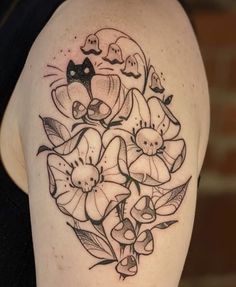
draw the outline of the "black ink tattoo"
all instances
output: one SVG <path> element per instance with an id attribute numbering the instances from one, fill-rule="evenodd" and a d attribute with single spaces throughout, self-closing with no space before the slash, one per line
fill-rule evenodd
<path id="1" fill-rule="evenodd" d="M 181 184 L 172 188 L 165 188 L 165 184 L 172 181 L 172 175 L 181 168 L 186 156 L 186 141 L 180 137 L 181 125 L 169 107 L 173 100 L 173 95 L 164 96 L 163 74 L 159 75 L 147 59 L 140 45 L 128 35 L 115 29 L 104 28 L 80 40 L 78 56 L 81 60 L 69 59 L 65 72 L 61 67 L 48 64 L 44 78 L 53 79 L 50 84 L 52 101 L 60 113 L 71 120 L 71 127 L 50 117 L 40 117 L 50 144 L 39 146 L 38 153 L 47 152 L 47 166 L 49 181 L 49 191 L 60 211 L 68 216 L 69 224 L 83 247 L 97 260 L 89 269 L 99 265 L 115 264 L 115 269 L 123 279 L 137 274 L 140 255 L 148 256 L 154 252 L 155 234 L 160 230 L 167 229 L 179 221 L 174 219 L 166 221 L 161 218 L 175 214 L 182 203 L 188 188 L 191 176 Z M 108 219 L 110 223 L 109 227 L 105 224 Z M 88 228 L 81 228 L 81 223 Z"/>

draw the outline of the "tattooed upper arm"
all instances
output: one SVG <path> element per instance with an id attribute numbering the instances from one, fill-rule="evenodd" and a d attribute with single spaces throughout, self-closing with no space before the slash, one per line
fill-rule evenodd
<path id="1" fill-rule="evenodd" d="M 36 264 L 40 284 L 48 286 L 77 286 L 82 278 L 82 286 L 95 286 L 96 280 L 101 280 L 102 287 L 129 282 L 133 286 L 176 286 L 184 260 L 188 244 L 194 210 L 196 183 L 199 170 L 198 145 L 199 127 L 196 120 L 195 110 L 188 113 L 185 109 L 195 103 L 195 95 L 185 105 L 186 93 L 191 97 L 188 79 L 176 79 L 171 83 L 172 70 L 168 76 L 164 63 L 168 66 L 167 56 L 159 52 L 159 59 L 152 59 L 149 55 L 153 47 L 146 44 L 147 49 L 143 48 L 144 37 L 142 29 L 134 36 L 129 31 L 135 29 L 121 29 L 117 23 L 103 24 L 100 16 L 98 24 L 76 29 L 75 27 L 68 33 L 70 41 L 57 45 L 43 64 L 42 74 L 34 75 L 37 89 L 42 85 L 44 95 L 36 100 L 39 107 L 29 113 L 34 127 L 38 127 L 38 134 L 33 141 L 28 139 L 36 133 L 32 128 L 26 134 L 26 143 L 31 142 L 30 153 L 26 147 L 31 195 L 33 231 L 36 244 Z M 48 268 L 53 271 L 48 284 L 46 278 L 42 279 L 45 268 L 42 263 L 55 261 L 66 273 L 58 275 L 60 268 Z M 58 245 L 58 252 L 68 259 L 59 263 L 58 255 L 54 258 L 42 259 L 39 249 L 55 255 L 54 245 Z M 39 232 L 40 226 L 50 239 L 48 243 L 39 243 Z M 53 276 L 63 278 L 64 285 L 57 281 Z M 173 273 L 172 278 L 167 278 L 169 271 Z M 44 221 L 37 218 L 45 214 Z M 56 235 L 62 238 L 63 244 L 57 239 Z M 70 262 L 69 257 L 73 252 L 74 256 Z M 173 261 L 172 256 L 181 256 Z M 110 270 L 109 276 L 106 276 L 106 270 Z M 36 171 L 30 170 L 34 164 Z M 46 104 L 41 102 L 47 97 Z M 162 34 L 154 36 L 160 39 Z M 56 281 L 58 285 L 49 285 Z M 78 274 L 73 273 L 78 267 Z M 98 277 L 92 279 L 93 273 Z"/>

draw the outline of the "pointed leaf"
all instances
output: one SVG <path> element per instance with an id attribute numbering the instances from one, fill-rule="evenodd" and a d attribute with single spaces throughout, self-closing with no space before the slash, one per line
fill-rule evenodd
<path id="1" fill-rule="evenodd" d="M 112 251 L 108 244 L 99 236 L 89 231 L 73 228 L 78 238 L 85 249 L 93 256 L 100 259 L 113 260 L 115 259 Z"/>
<path id="2" fill-rule="evenodd" d="M 164 104 L 167 105 L 169 105 L 171 102 L 173 98 L 173 95 L 168 96 L 164 101 Z"/>
<path id="3" fill-rule="evenodd" d="M 99 265 L 107 265 L 112 263 L 118 260 L 114 259 L 106 259 L 101 261 L 100 261 L 91 266 L 89 269 L 90 270 L 95 267 Z"/>
<path id="4" fill-rule="evenodd" d="M 43 145 L 39 147 L 37 154 L 38 156 L 41 152 L 45 151 L 48 151 L 52 149 L 44 145 Z"/>
<path id="5" fill-rule="evenodd" d="M 64 142 L 70 138 L 70 134 L 68 130 L 63 124 L 58 121 L 54 119 L 49 117 L 44 117 L 46 118 L 42 118 L 44 128 L 47 136 L 51 143 L 55 146 L 62 144 Z"/>
<path id="6" fill-rule="evenodd" d="M 160 223 L 153 227 L 154 228 L 165 229 L 178 222 L 177 220 L 171 220 L 173 221 L 168 221 Z"/>
<path id="7" fill-rule="evenodd" d="M 68 140 L 64 142 L 60 145 L 56 146 L 54 149 L 54 151 L 62 155 L 66 155 L 72 152 L 77 146 L 83 136 L 88 129 L 89 128 L 84 128 L 84 129 L 77 133 L 72 137 L 68 139 Z"/>
<path id="8" fill-rule="evenodd" d="M 164 215 L 162 216 L 174 214 L 178 209 L 181 204 L 186 193 L 189 182 L 191 178 L 192 177 L 190 177 L 187 182 L 182 185 L 179 186 L 172 189 L 164 195 L 157 200 L 155 204 L 156 213 L 159 215 Z"/>

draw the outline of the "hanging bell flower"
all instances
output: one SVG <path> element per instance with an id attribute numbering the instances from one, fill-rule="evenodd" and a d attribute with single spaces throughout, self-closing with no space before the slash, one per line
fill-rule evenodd
<path id="1" fill-rule="evenodd" d="M 136 260 L 133 255 L 128 255 L 128 256 L 122 259 L 116 266 L 116 271 L 121 274 L 124 278 L 128 276 L 133 276 L 137 273 L 138 269 Z"/>
<path id="2" fill-rule="evenodd" d="M 124 61 L 122 56 L 122 52 L 120 47 L 115 43 L 111 43 L 108 48 L 108 50 L 107 55 L 103 58 L 106 62 L 107 61 L 112 64 L 122 64 Z"/>
<path id="3" fill-rule="evenodd" d="M 90 119 L 98 121 L 103 119 L 110 115 L 111 111 L 111 108 L 104 102 L 98 99 L 93 99 L 89 105 L 88 108 L 88 116 Z"/>
<path id="4" fill-rule="evenodd" d="M 139 254 L 146 255 L 148 255 L 152 253 L 154 249 L 154 243 L 153 236 L 150 230 L 145 230 L 139 235 L 134 245 L 134 247 L 135 251 Z"/>
<path id="5" fill-rule="evenodd" d="M 139 78 L 141 75 L 138 70 L 138 64 L 137 60 L 133 55 L 132 57 L 131 55 L 127 57 L 125 61 L 125 68 L 120 71 L 125 75 L 129 77 Z"/>
<path id="6" fill-rule="evenodd" d="M 156 214 L 155 210 L 154 205 L 151 198 L 148 196 L 142 196 L 138 201 L 133 207 L 131 210 L 131 214 L 132 216 L 137 222 L 142 223 L 150 223 L 156 220 Z"/>
<path id="7" fill-rule="evenodd" d="M 84 45 L 85 46 L 81 46 L 81 49 L 85 55 L 92 54 L 99 55 L 101 53 L 101 49 L 99 47 L 99 41 L 98 37 L 94 34 L 90 34 L 86 39 Z"/>
<path id="8" fill-rule="evenodd" d="M 151 76 L 151 83 L 150 88 L 156 93 L 163 93 L 164 91 L 164 87 L 162 86 L 160 78 L 156 72 L 154 71 Z"/>
<path id="9" fill-rule="evenodd" d="M 95 120 L 101 120 L 107 118 L 112 112 L 113 108 L 117 102 L 117 100 L 120 94 L 120 90 L 121 84 L 120 78 L 116 75 L 94 75 L 91 81 L 91 91 L 93 99 L 89 105 L 88 110 L 88 115 L 90 119 Z"/>
<path id="10" fill-rule="evenodd" d="M 86 114 L 87 110 L 85 106 L 80 102 L 79 101 L 75 101 L 74 103 L 73 101 L 72 110 L 72 114 L 75 119 L 79 119 Z"/>
<path id="11" fill-rule="evenodd" d="M 121 244 L 128 245 L 132 244 L 135 242 L 136 238 L 136 236 L 134 228 L 130 220 L 131 219 L 125 218 L 124 220 L 120 222 L 112 229 L 111 234 L 112 238 Z"/>

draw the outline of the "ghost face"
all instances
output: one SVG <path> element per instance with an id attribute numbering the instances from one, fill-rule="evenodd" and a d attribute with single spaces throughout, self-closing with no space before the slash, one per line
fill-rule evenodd
<path id="1" fill-rule="evenodd" d="M 111 43 L 109 46 L 107 55 L 103 59 L 106 61 L 110 62 L 112 64 L 122 64 L 124 61 L 122 56 L 122 52 L 120 47 L 115 43 Z"/>
<path id="2" fill-rule="evenodd" d="M 99 41 L 98 37 L 94 34 L 90 34 L 86 39 L 84 44 L 85 45 L 81 47 L 81 51 L 82 50 L 84 54 L 89 55 L 87 54 L 92 54 L 99 55 L 101 53 L 101 49 L 99 47 Z"/>
<path id="3" fill-rule="evenodd" d="M 138 79 L 141 75 L 138 70 L 138 63 L 135 57 L 133 56 L 128 56 L 126 59 L 125 64 L 125 68 L 122 70 L 121 71 L 123 74 L 129 77 L 131 77 L 131 76 L 137 79 L 137 77 Z"/>
<path id="4" fill-rule="evenodd" d="M 161 148 L 163 144 L 163 140 L 160 134 L 155 130 L 151 128 L 142 128 L 137 132 L 136 137 L 136 143 L 140 148 L 143 152 L 143 153 L 148 155 L 151 156 L 157 154 L 157 151 Z"/>
<path id="5" fill-rule="evenodd" d="M 161 93 L 165 90 L 164 89 L 162 85 L 159 77 L 157 73 L 155 72 L 154 71 L 151 77 L 151 85 L 150 87 L 154 92 Z"/>

